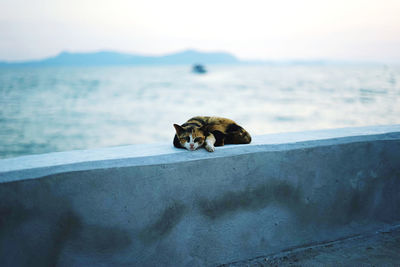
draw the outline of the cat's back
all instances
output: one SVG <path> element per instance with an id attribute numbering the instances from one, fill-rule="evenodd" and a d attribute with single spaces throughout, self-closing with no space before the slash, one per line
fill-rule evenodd
<path id="1" fill-rule="evenodd" d="M 199 124 L 200 128 L 202 126 L 212 126 L 214 125 L 227 126 L 231 124 L 237 124 L 233 120 L 225 118 L 219 117 L 201 116 L 197 116 L 188 120 L 187 123 L 195 123 Z"/>
<path id="2" fill-rule="evenodd" d="M 190 119 L 185 124 L 201 127 L 207 132 L 211 132 L 218 131 L 224 134 L 228 132 L 230 130 L 235 130 L 241 128 L 236 122 L 230 119 L 225 118 L 221 117 L 199 116 L 197 116 Z"/>

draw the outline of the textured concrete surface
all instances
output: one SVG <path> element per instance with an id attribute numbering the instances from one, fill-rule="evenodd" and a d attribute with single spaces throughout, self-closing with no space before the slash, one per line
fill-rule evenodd
<path id="1" fill-rule="evenodd" d="M 340 240 L 312 246 L 308 246 L 254 259 L 221 265 L 221 267 L 243 267 L 276 266 L 353 266 L 363 266 L 367 267 L 378 266 L 385 266 L 389 267 L 400 266 L 400 227 L 393 229 L 381 231 L 355 236 Z"/>
<path id="2" fill-rule="evenodd" d="M 0 258 L 3 266 L 99 266 L 122 265 L 153 266 L 211 266 L 269 255 L 289 248 L 332 241 L 397 225 L 400 219 L 400 126 L 386 126 L 311 132 L 255 137 L 252 145 L 222 147 L 215 152 L 174 150 L 170 145 L 151 145 L 145 154 L 146 146 L 134 146 L 87 151 L 64 152 L 0 160 Z"/>

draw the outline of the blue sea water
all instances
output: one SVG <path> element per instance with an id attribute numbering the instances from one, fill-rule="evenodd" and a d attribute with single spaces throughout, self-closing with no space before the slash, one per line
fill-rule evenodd
<path id="1" fill-rule="evenodd" d="M 381 65 L 343 65 L 207 65 L 208 72 L 205 76 L 190 72 L 190 66 L 137 66 L 85 67 L 28 67 L 0 68 L 0 158 L 49 152 L 143 143 L 171 142 L 174 134 L 173 123 L 182 123 L 192 116 L 201 115 L 219 116 L 231 118 L 247 129 L 253 135 L 292 131 L 371 125 L 400 124 L 400 67 Z"/>

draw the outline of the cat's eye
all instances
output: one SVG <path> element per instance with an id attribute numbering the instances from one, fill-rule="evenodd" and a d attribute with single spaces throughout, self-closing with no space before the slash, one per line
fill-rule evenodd
<path id="1" fill-rule="evenodd" d="M 190 141 L 190 137 L 188 136 L 186 136 L 185 139 L 188 143 Z"/>
<path id="2" fill-rule="evenodd" d="M 197 143 L 201 142 L 202 138 L 200 137 L 196 137 L 194 140 L 194 142 L 199 142 Z"/>

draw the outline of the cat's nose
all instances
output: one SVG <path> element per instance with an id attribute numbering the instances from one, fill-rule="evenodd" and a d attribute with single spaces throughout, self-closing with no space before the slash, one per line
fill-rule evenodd
<path id="1" fill-rule="evenodd" d="M 193 149 L 194 148 L 194 144 L 190 144 L 190 148 Z"/>

